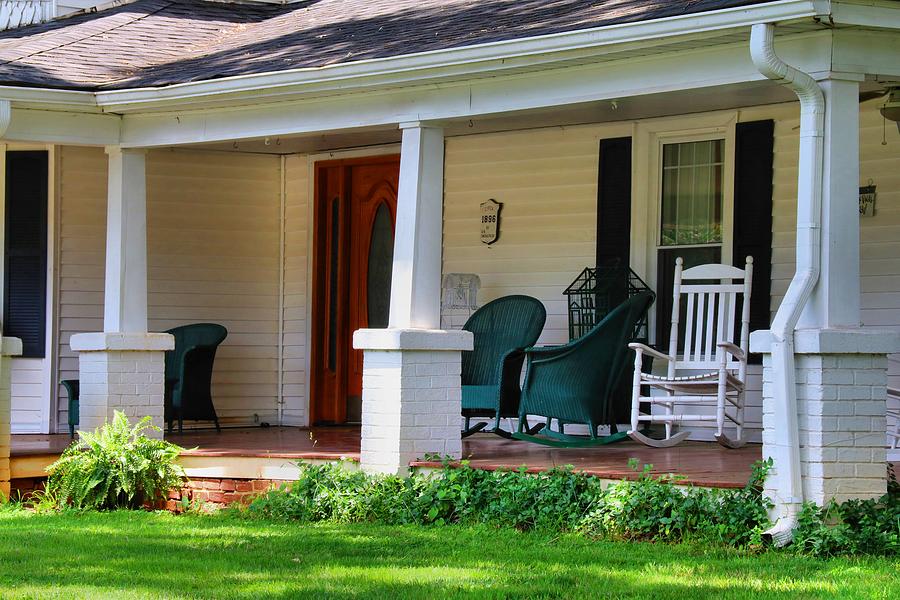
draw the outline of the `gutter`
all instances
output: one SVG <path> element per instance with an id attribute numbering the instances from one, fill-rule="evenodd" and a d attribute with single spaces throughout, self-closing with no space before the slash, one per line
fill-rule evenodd
<path id="1" fill-rule="evenodd" d="M 779 490 L 785 513 L 766 534 L 780 547 L 790 542 L 803 501 L 794 353 L 794 331 L 802 312 L 819 278 L 821 259 L 821 231 L 824 155 L 823 147 L 825 102 L 820 86 L 811 76 L 784 63 L 776 54 L 774 48 L 774 23 L 752 25 L 750 47 L 753 63 L 763 75 L 791 89 L 798 97 L 801 107 L 796 254 L 796 271 L 771 326 L 772 343 L 771 348 L 775 406 L 774 423 L 784 425 L 775 429 L 776 448 L 782 456 L 775 458 L 780 480 Z"/>
<path id="2" fill-rule="evenodd" d="M 0 139 L 2 139 L 6 132 L 11 122 L 11 102 L 8 100 L 0 99 Z"/>

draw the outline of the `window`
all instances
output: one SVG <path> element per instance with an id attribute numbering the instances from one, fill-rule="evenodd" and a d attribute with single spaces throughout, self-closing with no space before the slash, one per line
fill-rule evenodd
<path id="1" fill-rule="evenodd" d="M 657 251 L 657 290 L 671 290 L 674 282 L 675 261 L 678 256 L 684 259 L 684 269 L 701 264 L 722 262 L 725 164 L 725 139 L 706 139 L 661 144 L 660 221 Z M 665 344 L 669 338 L 672 300 L 668 294 L 663 294 L 657 300 L 657 344 Z"/>
<path id="2" fill-rule="evenodd" d="M 3 326 L 3 335 L 21 338 L 23 343 L 23 357 L 40 358 L 45 357 L 47 257 L 48 153 L 41 151 L 16 151 L 6 153 L 5 226 L 5 256 Z"/>
<path id="3" fill-rule="evenodd" d="M 660 246 L 672 246 L 722 244 L 722 205 L 723 201 L 724 139 L 703 141 L 663 144 L 662 177 L 661 225 Z"/>

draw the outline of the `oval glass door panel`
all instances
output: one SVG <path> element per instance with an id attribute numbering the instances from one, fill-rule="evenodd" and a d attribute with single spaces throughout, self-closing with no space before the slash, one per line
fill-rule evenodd
<path id="1" fill-rule="evenodd" d="M 367 287 L 367 319 L 369 328 L 386 328 L 388 324 L 390 304 L 391 281 L 393 250 L 393 224 L 390 212 L 386 204 L 382 203 L 378 207 L 373 221 L 368 258 Z"/>

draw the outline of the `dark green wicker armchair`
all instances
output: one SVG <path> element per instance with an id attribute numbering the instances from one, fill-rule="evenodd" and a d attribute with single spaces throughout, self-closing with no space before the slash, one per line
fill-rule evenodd
<path id="1" fill-rule="evenodd" d="M 618 306 L 590 331 L 580 338 L 562 346 L 526 349 L 527 364 L 519 411 L 519 428 L 512 437 L 553 446 L 581 446 L 600 445 L 627 438 L 626 432 L 617 432 L 615 428 L 614 407 L 611 400 L 629 355 L 627 345 L 633 334 L 636 324 L 647 311 L 655 298 L 652 292 L 640 292 Z M 527 430 L 526 415 L 537 415 L 546 418 L 546 426 L 536 435 Z M 564 431 L 565 425 L 572 423 L 588 425 L 589 437 L 568 435 Z M 600 425 L 609 425 L 611 429 L 609 436 L 599 437 L 597 430 Z M 558 426 L 556 432 L 550 428 L 554 419 Z"/>
<path id="2" fill-rule="evenodd" d="M 209 323 L 201 323 L 176 327 L 165 332 L 175 336 L 175 349 L 166 353 L 165 362 L 165 418 L 168 424 L 168 431 L 172 432 L 173 420 L 177 419 L 180 434 L 183 429 L 183 420 L 211 420 L 215 422 L 216 430 L 220 430 L 218 419 L 211 397 L 211 382 L 213 365 L 217 348 L 227 336 L 227 329 L 221 325 Z"/>
<path id="3" fill-rule="evenodd" d="M 79 380 L 63 380 L 61 383 L 67 392 L 68 400 L 68 425 L 70 433 L 70 437 L 74 439 L 76 428 L 79 426 L 80 416 L 79 404 L 80 400 L 80 384 Z"/>
<path id="4" fill-rule="evenodd" d="M 524 359 L 523 350 L 536 342 L 546 322 L 546 311 L 542 303 L 533 297 L 521 295 L 511 295 L 494 300 L 475 311 L 462 328 L 474 334 L 474 350 L 462 353 L 462 414 L 465 419 L 464 437 L 483 429 L 489 424 L 482 422 L 470 427 L 470 419 L 480 417 L 494 418 L 493 432 L 506 437 L 510 436 L 500 428 L 500 418 L 518 417 L 521 371 Z"/>

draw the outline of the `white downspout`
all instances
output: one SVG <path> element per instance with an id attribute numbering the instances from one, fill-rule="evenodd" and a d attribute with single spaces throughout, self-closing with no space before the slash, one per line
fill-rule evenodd
<path id="1" fill-rule="evenodd" d="M 792 89 L 798 96 L 801 106 L 796 254 L 796 271 L 771 326 L 773 341 L 771 350 L 775 405 L 774 418 L 779 427 L 775 430 L 776 446 L 784 451 L 776 464 L 781 482 L 779 491 L 786 512 L 767 533 L 778 546 L 790 543 L 803 500 L 794 359 L 794 329 L 819 277 L 821 258 L 820 235 L 822 204 L 824 115 L 825 101 L 820 86 L 811 76 L 784 63 L 774 52 L 774 24 L 754 24 L 751 30 L 750 49 L 753 62 L 761 74 Z"/>
<path id="2" fill-rule="evenodd" d="M 279 427 L 283 425 L 285 404 L 284 395 L 284 350 L 285 294 L 286 216 L 286 197 L 287 191 L 286 168 L 286 156 L 281 154 L 279 166 L 280 183 L 279 226 L 279 252 L 278 275 L 278 317 L 277 330 L 278 334 L 277 355 L 277 392 L 276 396 L 277 410 L 277 423 Z"/>

